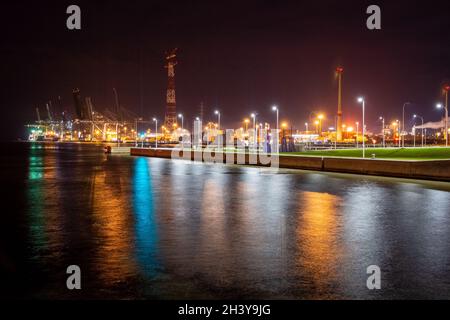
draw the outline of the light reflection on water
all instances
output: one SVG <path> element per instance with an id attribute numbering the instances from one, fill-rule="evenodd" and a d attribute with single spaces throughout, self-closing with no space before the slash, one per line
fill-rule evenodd
<path id="1" fill-rule="evenodd" d="M 70 264 L 80 264 L 86 283 L 80 297 L 109 298 L 357 298 L 450 298 L 450 201 L 448 185 L 393 179 L 284 170 L 274 174 L 270 168 L 230 166 L 101 154 L 101 149 L 90 146 L 62 145 L 58 147 L 29 149 L 26 188 L 26 209 L 30 251 L 23 255 L 24 262 L 32 261 L 32 268 L 45 270 L 49 281 L 29 287 L 31 295 L 44 292 L 44 296 L 73 297 L 65 289 L 65 267 Z M 383 272 L 381 292 L 371 292 L 366 289 L 366 266 L 378 264 Z"/>
<path id="2" fill-rule="evenodd" d="M 154 277 L 156 271 L 159 267 L 158 254 L 158 236 L 157 221 L 155 216 L 156 212 L 154 204 L 154 199 L 152 181 L 152 176 L 149 169 L 149 162 L 144 158 L 138 158 L 135 162 L 133 178 L 133 193 L 132 204 L 135 215 L 135 246 L 134 244 L 137 263 L 140 270 L 146 277 Z"/>

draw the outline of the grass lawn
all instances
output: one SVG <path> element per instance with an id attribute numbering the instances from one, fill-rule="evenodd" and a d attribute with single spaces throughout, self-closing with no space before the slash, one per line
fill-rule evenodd
<path id="1" fill-rule="evenodd" d="M 385 148 L 387 149 L 379 148 L 367 148 L 365 151 L 366 158 L 371 158 L 374 153 L 376 158 L 385 159 L 412 160 L 427 160 L 450 159 L 450 148 L 440 147 L 432 147 L 430 148 Z M 292 155 L 324 156 L 337 157 L 362 157 L 362 148 L 358 149 L 328 150 L 284 153 L 281 154 Z"/>

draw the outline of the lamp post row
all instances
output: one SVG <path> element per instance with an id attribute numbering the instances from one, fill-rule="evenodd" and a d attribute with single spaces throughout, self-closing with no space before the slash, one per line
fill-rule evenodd
<path id="1" fill-rule="evenodd" d="M 444 138 L 446 143 L 446 147 L 448 147 L 448 91 L 450 90 L 450 86 L 444 87 L 445 93 L 445 105 L 439 104 L 436 105 L 437 109 L 445 109 L 445 127 Z M 402 109 L 402 124 L 397 119 L 399 135 L 399 146 L 404 147 L 405 123 L 404 117 L 405 107 L 411 104 L 410 102 L 404 102 Z M 365 106 L 366 102 L 363 97 L 359 97 L 357 100 L 362 106 L 362 153 L 364 159 L 365 157 Z M 424 117 L 414 114 L 413 118 L 420 118 L 422 123 L 421 128 L 422 143 L 421 144 L 423 148 L 424 142 Z M 276 112 L 276 131 L 278 134 L 279 126 L 279 107 L 274 105 L 271 110 Z M 155 147 L 158 148 L 158 120 L 154 117 L 152 122 L 155 122 Z M 256 122 L 256 114 L 252 112 L 251 116 L 253 119 L 253 127 L 255 140 L 254 144 L 257 145 L 256 138 L 257 133 Z M 381 116 L 379 118 L 382 122 L 382 127 L 383 147 L 385 147 L 385 118 Z M 218 117 L 218 131 L 220 128 L 221 114 L 219 110 L 215 110 L 215 113 Z M 182 123 L 181 130 L 184 131 L 184 116 L 180 113 L 177 117 L 181 118 Z M 358 142 L 359 122 L 356 122 L 357 127 L 356 138 L 357 148 L 358 146 Z M 279 144 L 277 140 L 276 152 L 279 153 Z M 308 123 L 305 123 L 306 131 L 308 131 Z"/>

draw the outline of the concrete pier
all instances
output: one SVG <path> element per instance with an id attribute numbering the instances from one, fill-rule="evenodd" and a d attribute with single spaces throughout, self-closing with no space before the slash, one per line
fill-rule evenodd
<path id="1" fill-rule="evenodd" d="M 438 160 L 416 161 L 394 160 L 322 157 L 289 155 L 279 155 L 278 162 L 279 168 L 310 170 L 369 175 L 442 181 L 450 181 L 450 160 Z M 217 152 L 212 154 L 215 162 L 224 163 L 231 163 L 230 159 L 233 159 L 234 164 L 261 166 L 269 166 L 256 155 Z M 130 148 L 130 154 L 134 156 L 144 156 L 171 159 L 173 150 L 169 149 L 137 148 Z M 193 161 L 210 161 L 211 157 L 208 152 L 183 150 L 178 152 L 180 158 Z"/>

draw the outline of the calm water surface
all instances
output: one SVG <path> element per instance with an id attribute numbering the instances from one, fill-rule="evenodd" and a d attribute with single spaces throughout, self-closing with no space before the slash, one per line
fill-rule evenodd
<path id="1" fill-rule="evenodd" d="M 168 160 L 102 154 L 101 146 L 74 144 L 36 144 L 16 143 L 2 146 L 0 165 L 3 185 L 2 199 L 0 263 L 3 281 L 0 291 L 3 297 L 44 299 L 113 298 L 129 299 L 222 298 L 340 299 L 347 298 L 450 298 L 450 184 L 361 176 L 272 169 L 195 163 L 179 160 Z M 82 290 L 74 292 L 66 289 L 66 267 L 72 264 L 80 265 L 82 272 Z M 382 269 L 382 291 L 369 291 L 366 287 L 366 267 L 375 264 Z"/>

